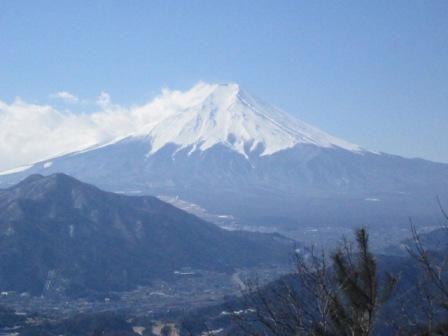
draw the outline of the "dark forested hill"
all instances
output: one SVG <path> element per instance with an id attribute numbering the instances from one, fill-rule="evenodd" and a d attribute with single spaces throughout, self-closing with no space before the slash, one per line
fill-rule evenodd
<path id="1" fill-rule="evenodd" d="M 51 287 L 75 295 L 113 290 L 125 290 L 158 278 L 170 278 L 175 270 L 185 267 L 217 271 L 229 271 L 235 268 L 287 261 L 294 242 L 277 235 L 226 231 L 219 228 L 153 197 L 133 197 L 106 192 L 63 174 L 55 174 L 50 176 L 32 175 L 13 187 L 0 191 L 0 291 L 12 290 L 40 295 Z"/>

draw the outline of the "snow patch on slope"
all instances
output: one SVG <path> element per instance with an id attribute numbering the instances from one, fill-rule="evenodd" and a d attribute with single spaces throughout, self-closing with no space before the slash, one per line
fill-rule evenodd
<path id="1" fill-rule="evenodd" d="M 218 144 L 224 145 L 247 158 L 251 155 L 269 155 L 293 147 L 298 144 L 312 144 L 321 147 L 336 147 L 360 153 L 364 152 L 362 148 L 330 135 L 287 114 L 280 110 L 262 102 L 245 92 L 236 83 L 220 84 L 212 84 L 201 82 L 186 91 L 181 91 L 164 89 L 160 95 L 145 105 L 123 108 L 114 105 L 111 110 L 95 113 L 87 119 L 83 116 L 81 121 L 72 115 L 77 121 L 74 125 L 70 124 L 70 130 L 76 129 L 76 139 L 80 135 L 91 134 L 78 144 L 70 139 L 71 145 L 63 146 L 50 155 L 46 155 L 33 162 L 41 168 L 53 168 L 51 159 L 63 156 L 74 156 L 113 145 L 122 141 L 141 141 L 148 145 L 148 157 L 167 145 L 172 144 L 176 145 L 178 150 L 187 149 L 190 154 L 196 151 L 204 151 Z M 4 175 L 21 172 L 33 166 L 24 166 L 0 173 Z M 65 136 L 66 130 L 62 128 L 57 135 L 61 139 L 59 133 Z M 66 120 L 58 115 L 56 119 Z"/>
<path id="2" fill-rule="evenodd" d="M 173 91 L 165 91 L 154 103 L 160 107 L 154 110 L 162 112 L 153 114 L 152 122 L 145 125 L 138 135 L 147 137 L 151 140 L 152 146 L 149 154 L 153 154 L 169 143 L 178 145 L 179 149 L 191 148 L 190 153 L 199 150 L 204 151 L 218 144 L 222 144 L 247 157 L 250 152 L 256 151 L 261 155 L 269 155 L 284 149 L 290 148 L 298 144 L 312 144 L 323 147 L 338 147 L 352 151 L 362 151 L 360 147 L 332 136 L 316 128 L 298 120 L 275 108 L 263 103 L 241 90 L 239 85 L 233 83 L 220 85 L 216 84 L 199 83 L 187 92 Z"/>

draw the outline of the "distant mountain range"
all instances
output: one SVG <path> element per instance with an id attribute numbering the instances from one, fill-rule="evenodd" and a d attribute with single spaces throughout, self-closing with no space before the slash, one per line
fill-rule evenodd
<path id="1" fill-rule="evenodd" d="M 50 176 L 32 175 L 15 186 L 0 191 L 0 291 L 28 292 L 34 295 L 45 295 L 48 291 L 77 296 L 131 289 L 157 279 L 171 279 L 175 272 L 184 269 L 229 272 L 239 267 L 270 265 L 288 262 L 288 257 L 293 250 L 294 242 L 275 234 L 267 234 L 226 231 L 150 196 L 140 197 L 120 195 L 104 191 L 63 174 L 55 174 Z"/>
<path id="2" fill-rule="evenodd" d="M 130 194 L 152 194 L 193 203 L 218 216 L 228 216 L 234 219 L 235 225 L 261 230 L 279 231 L 301 240 L 333 239 L 351 231 L 354 226 L 369 225 L 373 243 L 386 245 L 401 239 L 409 227 L 408 217 L 413 217 L 416 224 L 424 226 L 436 226 L 440 218 L 435 196 L 448 200 L 448 165 L 419 159 L 408 159 L 393 155 L 372 152 L 328 134 L 260 101 L 233 83 L 221 85 L 201 83 L 187 91 L 163 96 L 156 102 L 159 107 L 149 111 L 137 133 L 110 142 L 3 173 L 0 177 L 0 186 L 10 185 L 33 173 L 45 174 L 63 172 L 108 190 Z"/>

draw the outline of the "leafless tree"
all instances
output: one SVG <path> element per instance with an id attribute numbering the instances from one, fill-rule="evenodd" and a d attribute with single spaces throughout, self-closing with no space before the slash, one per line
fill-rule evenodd
<path id="1" fill-rule="evenodd" d="M 448 243 L 441 247 L 441 251 L 433 251 L 425 245 L 415 226 L 411 220 L 412 246 L 407 249 L 409 254 L 417 263 L 422 271 L 417 284 L 416 283 L 417 293 L 421 300 L 420 308 L 424 316 L 425 325 L 421 327 L 423 330 L 421 335 L 448 335 L 448 281 L 447 277 L 448 273 Z M 438 204 L 443 217 L 444 221 L 441 225 L 442 232 L 448 233 L 448 214 L 443 207 L 438 197 Z"/>
<path id="2" fill-rule="evenodd" d="M 301 335 L 324 336 L 335 335 L 366 336 L 371 335 L 377 312 L 380 306 L 389 299 L 398 280 L 390 274 L 386 274 L 384 284 L 379 286 L 376 261 L 369 249 L 367 233 L 365 229 L 361 229 L 356 232 L 356 250 L 353 250 L 352 244 L 346 241 L 329 257 L 323 252 L 317 254 L 313 248 L 306 256 L 297 256 L 296 263 L 296 273 L 264 289 L 256 285 L 250 284 L 244 296 L 247 309 L 235 312 L 234 317 L 245 334 L 252 335 L 297 336 Z"/>

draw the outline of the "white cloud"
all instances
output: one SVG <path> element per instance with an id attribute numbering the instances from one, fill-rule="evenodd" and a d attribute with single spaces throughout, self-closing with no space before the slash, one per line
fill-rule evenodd
<path id="1" fill-rule="evenodd" d="M 51 95 L 51 96 L 55 98 L 58 98 L 64 101 L 64 102 L 73 104 L 79 102 L 79 98 L 75 95 L 67 91 L 60 91 L 58 92 Z"/>
<path id="2" fill-rule="evenodd" d="M 11 103 L 7 103 L 0 100 L 0 172 L 66 153 L 82 149 L 95 144 L 108 141 L 131 134 L 144 132 L 150 129 L 166 114 L 184 104 L 184 93 L 177 91 L 163 90 L 162 94 L 150 102 L 140 106 L 124 107 L 113 104 L 110 95 L 106 92 L 101 92 L 96 102 L 100 109 L 90 114 L 60 110 L 50 105 L 31 104 L 21 99 L 16 99 Z M 73 96 L 67 92 L 58 92 L 58 97 L 66 99 Z"/>
<path id="3" fill-rule="evenodd" d="M 103 91 L 102 91 L 99 96 L 98 96 L 96 101 L 97 105 L 101 107 L 103 110 L 108 109 L 111 105 L 111 98 L 109 94 L 107 92 Z"/>
<path id="4" fill-rule="evenodd" d="M 84 146 L 84 144 L 94 143 L 97 139 L 96 132 L 94 126 L 87 118 L 63 113 L 50 106 L 30 104 L 20 100 L 15 100 L 11 105 L 0 101 L 0 168 L 1 170 L 10 168 L 50 156 L 55 153 L 65 152 L 66 149 L 76 149 Z"/>
<path id="5" fill-rule="evenodd" d="M 106 142 L 132 134 L 143 134 L 148 132 L 161 120 L 174 111 L 198 104 L 212 87 L 205 83 L 199 83 L 187 92 L 164 89 L 161 94 L 148 103 L 137 106 L 124 107 L 113 103 L 110 95 L 106 92 L 101 92 L 96 101 L 99 108 L 98 111 L 88 114 L 75 111 L 60 110 L 50 105 L 31 104 L 21 99 L 17 99 L 10 103 L 0 101 L 0 172 L 88 147 L 99 143 Z M 62 97 L 70 97 L 66 93 Z M 74 109 L 81 105 L 74 105 Z"/>

